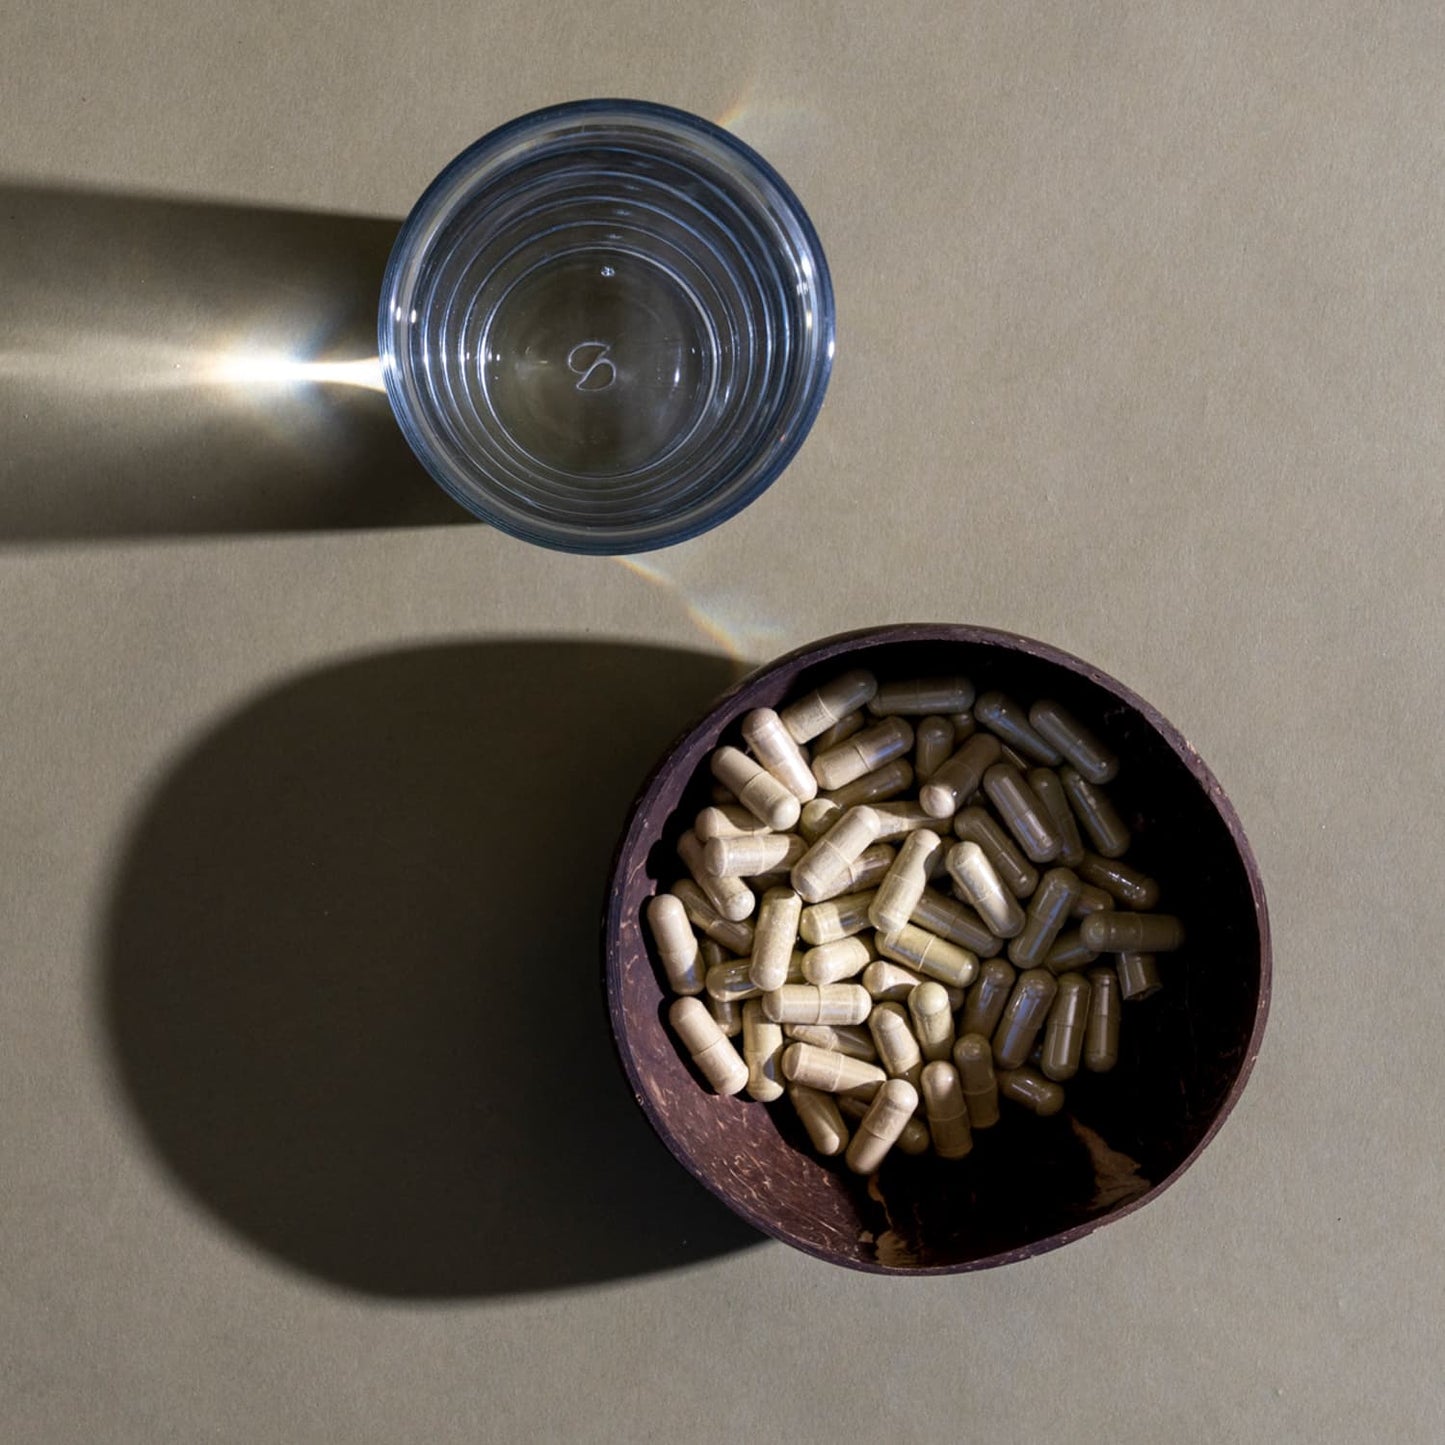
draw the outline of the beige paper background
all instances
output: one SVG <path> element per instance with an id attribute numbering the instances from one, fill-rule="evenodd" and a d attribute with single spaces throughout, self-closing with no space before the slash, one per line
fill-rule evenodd
<path id="1" fill-rule="evenodd" d="M 13 1442 L 898 1439 L 1436 1442 L 1445 1436 L 1441 1143 L 1442 513 L 1445 395 L 1445 23 L 1432 5 L 1059 5 L 251 4 L 74 1 L 12 9 L 0 58 L 0 261 L 11 324 L 0 323 L 0 613 L 6 686 L 0 692 L 0 1436 Z M 464 1174 L 451 1201 L 517 1227 L 475 1240 L 455 1290 L 390 1290 L 314 1271 L 213 1205 L 158 1143 L 126 1070 L 179 1092 L 186 1139 L 284 1231 L 289 1189 L 247 1109 L 325 1120 L 329 1081 L 268 1095 L 268 1046 L 305 1054 L 281 989 L 227 1033 L 230 983 L 292 967 L 276 940 L 326 937 L 304 865 L 368 829 L 365 780 L 336 803 L 352 759 L 374 766 L 401 818 L 417 755 L 466 757 L 455 709 L 570 704 L 567 666 L 519 685 L 499 638 L 641 643 L 759 660 L 835 629 L 912 618 L 977 620 L 1045 638 L 1105 666 L 1176 720 L 1230 790 L 1260 857 L 1276 930 L 1276 1000 L 1262 1058 L 1240 1108 L 1189 1176 L 1145 1211 L 1061 1252 L 1002 1272 L 912 1284 L 841 1273 L 771 1243 L 749 1245 L 612 1104 L 590 1137 L 556 1114 Z M 490 126 L 543 102 L 601 93 L 647 96 L 725 120 L 793 182 L 825 238 L 839 297 L 839 358 L 826 410 L 787 476 L 741 518 L 639 567 L 548 555 L 451 518 L 395 446 L 376 397 L 250 392 L 204 380 L 208 364 L 250 337 L 364 355 L 368 278 L 394 221 L 445 159 Z M 367 893 L 388 946 L 426 962 L 388 975 L 398 1013 L 426 1018 L 433 976 L 486 936 L 498 988 L 592 988 L 588 950 L 539 961 L 505 898 L 420 881 L 445 858 L 416 817 Z M 484 853 L 557 842 L 567 866 L 542 883 L 508 863 L 524 909 L 585 929 L 613 805 L 626 797 L 642 752 L 554 786 L 532 759 L 551 817 L 463 834 Z M 232 886 L 223 820 L 249 832 L 243 863 L 262 870 L 273 816 L 295 934 L 211 906 Z M 427 1248 L 424 1210 L 372 1217 L 366 1187 L 331 1203 L 399 1259 Z M 178 818 L 175 885 L 126 894 L 159 806 Z M 312 987 L 304 1025 L 344 1048 L 357 984 L 344 973 Z M 705 698 L 713 674 L 670 658 L 677 700 L 648 702 L 653 748 Z M 452 1080 L 496 1044 L 487 1020 L 440 1001 Z M 536 1011 L 534 1050 L 576 1050 L 606 1073 L 606 1049 L 579 1024 L 559 1039 Z M 494 1132 L 520 1107 L 495 1080 L 470 1108 Z M 197 1010 L 215 1034 L 156 1062 L 141 1045 L 185 1033 Z M 218 804 L 211 813 L 187 760 L 211 747 Z M 383 1070 L 368 1101 L 430 1097 Z M 346 1179 L 369 1180 L 365 1129 L 347 1142 Z M 355 1044 L 354 1072 L 389 1054 L 384 1030 Z M 557 759 L 587 715 L 541 729 Z M 578 681 L 577 698 L 612 703 L 605 671 Z M 308 1190 L 307 1148 L 288 1136 L 285 1164 Z M 569 853 L 569 797 L 593 811 Z M 558 1231 L 554 1270 L 531 1190 Z M 256 1099 L 204 1095 L 245 1076 Z M 426 1116 L 387 1125 L 432 1138 Z"/>

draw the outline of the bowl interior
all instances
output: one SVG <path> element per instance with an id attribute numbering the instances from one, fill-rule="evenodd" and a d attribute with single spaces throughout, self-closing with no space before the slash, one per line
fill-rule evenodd
<path id="1" fill-rule="evenodd" d="M 762 1230 L 828 1260 L 865 1269 L 912 1272 L 975 1269 L 1056 1247 L 1143 1203 L 1176 1178 L 1215 1132 L 1242 1089 L 1259 1046 L 1269 999 L 1268 924 L 1257 869 L 1236 817 L 1207 768 L 1173 727 L 1144 701 L 1089 665 L 1038 642 L 980 628 L 916 625 L 855 634 L 806 647 L 744 680 L 668 753 L 636 804 L 619 851 L 606 928 L 608 1002 L 621 1058 L 641 1105 L 678 1159 L 729 1206 Z M 666 995 L 641 920 L 647 899 L 679 877 L 674 844 L 707 800 L 706 756 L 721 741 L 736 741 L 738 720 L 752 707 L 777 705 L 850 666 L 867 666 L 881 678 L 962 671 L 983 691 L 997 687 L 1025 702 L 1051 696 L 1086 721 L 1121 755 L 1122 767 L 1109 792 L 1135 835 L 1127 860 L 1160 881 L 1162 909 L 1182 916 L 1189 932 L 1186 948 L 1159 961 L 1165 987 L 1151 998 L 1123 1005 L 1120 1061 L 1113 1073 L 1075 1078 L 1061 1114 L 1041 1120 L 1015 1110 L 997 1127 L 977 1133 L 971 1155 L 954 1163 L 892 1154 L 871 1182 L 813 1154 L 789 1106 L 715 1096 L 702 1085 L 665 1025 Z"/>

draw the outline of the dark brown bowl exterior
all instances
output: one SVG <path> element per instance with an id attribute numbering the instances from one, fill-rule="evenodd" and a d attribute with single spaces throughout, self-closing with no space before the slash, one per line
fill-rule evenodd
<path id="1" fill-rule="evenodd" d="M 729 1207 L 762 1231 L 830 1262 L 892 1275 L 947 1273 L 995 1266 L 1061 1246 L 1144 1205 L 1180 1176 L 1217 1132 L 1246 1085 L 1265 1030 L 1271 979 L 1269 923 L 1258 867 L 1238 819 L 1217 780 L 1182 735 L 1147 702 L 1096 668 L 1046 644 L 1002 631 L 964 625 L 907 624 L 843 634 L 801 648 L 741 680 L 666 754 L 635 804 L 619 847 L 606 913 L 604 937 L 607 998 L 620 1059 L 641 1107 L 678 1160 Z M 764 1105 L 709 1093 L 680 1053 L 664 1019 L 669 1001 L 641 922 L 646 900 L 679 876 L 674 842 L 707 799 L 706 759 L 720 741 L 736 741 L 742 714 L 798 695 L 844 668 L 868 667 L 882 678 L 963 672 L 983 691 L 996 687 L 1026 702 L 1051 696 L 1094 725 L 1124 760 L 1110 794 L 1135 833 L 1128 859 L 1161 881 L 1165 907 L 1187 920 L 1186 949 L 1161 961 L 1165 989 L 1124 1008 L 1121 1061 L 1113 1073 L 1074 1081 L 1063 1113 L 1047 1120 L 1020 1115 L 976 1135 L 973 1153 L 960 1162 L 892 1155 L 871 1181 L 813 1156 L 787 1104 Z"/>

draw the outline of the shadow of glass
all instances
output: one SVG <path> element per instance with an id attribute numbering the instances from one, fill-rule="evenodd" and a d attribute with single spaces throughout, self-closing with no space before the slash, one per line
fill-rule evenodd
<path id="1" fill-rule="evenodd" d="M 403 440 L 377 383 L 376 307 L 384 268 L 399 221 L 0 184 L 6 322 L 0 346 L 0 542 L 273 532 L 428 525 L 472 520 L 431 481 Z"/>
<path id="2" fill-rule="evenodd" d="M 723 658 L 636 646 L 517 642 L 433 647 L 354 660 L 284 684 L 221 723 L 171 769 L 129 840 L 109 916 L 101 1000 L 118 1080 L 146 1136 L 174 1179 L 243 1237 L 298 1269 L 349 1289 L 393 1297 L 469 1297 L 597 1281 L 678 1266 L 741 1248 L 761 1239 L 692 1180 L 657 1140 L 627 1089 L 611 1043 L 601 980 L 599 926 L 611 860 L 627 806 L 664 746 L 736 676 Z"/>

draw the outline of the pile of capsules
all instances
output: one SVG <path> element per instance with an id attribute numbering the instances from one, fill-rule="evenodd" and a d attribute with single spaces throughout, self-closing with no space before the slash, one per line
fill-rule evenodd
<path id="1" fill-rule="evenodd" d="M 674 1000 L 668 1020 L 699 1071 L 719 1094 L 747 1093 L 766 1105 L 786 1095 L 818 1152 L 871 1174 L 892 1148 L 957 1160 L 971 1151 L 972 1132 L 998 1123 L 1000 1095 L 1041 1116 L 1064 1105 L 1063 1084 L 1081 1069 L 1105 1073 L 1118 1062 L 1120 1001 L 1147 997 L 1161 986 L 1155 956 L 1183 944 L 1181 921 L 1154 911 L 1159 886 L 1122 860 L 1131 835 L 1104 790 L 1119 761 L 1088 729 L 1052 700 L 1026 708 L 998 691 L 979 695 L 963 676 L 879 682 L 870 672 L 853 669 L 784 707 L 748 712 L 740 726 L 747 750 L 722 745 L 709 758 L 717 802 L 701 811 L 676 848 L 688 875 L 646 905 L 647 924 Z"/>

